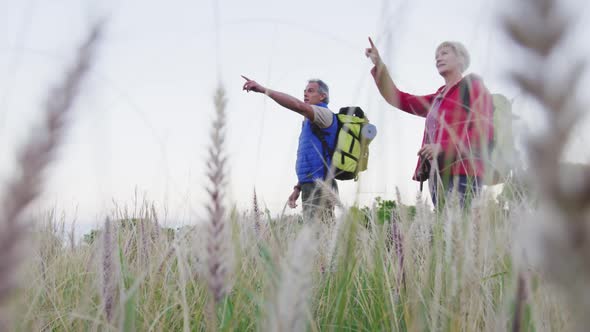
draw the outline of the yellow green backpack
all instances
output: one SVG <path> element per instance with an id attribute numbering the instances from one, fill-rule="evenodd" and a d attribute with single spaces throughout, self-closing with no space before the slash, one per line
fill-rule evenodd
<path id="1" fill-rule="evenodd" d="M 358 180 L 358 173 L 366 170 L 368 166 L 369 150 L 369 145 L 375 136 L 377 131 L 375 126 L 371 124 L 360 107 L 354 106 L 349 107 L 342 107 L 336 116 L 338 123 L 338 128 L 336 142 L 333 151 L 328 151 L 331 155 L 331 171 L 335 179 L 340 180 Z M 314 134 L 319 137 L 326 152 L 328 144 L 324 140 L 323 136 L 314 131 Z"/>

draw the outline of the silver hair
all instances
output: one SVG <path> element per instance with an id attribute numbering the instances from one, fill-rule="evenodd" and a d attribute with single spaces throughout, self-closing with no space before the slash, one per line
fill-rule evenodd
<path id="1" fill-rule="evenodd" d="M 461 72 L 463 72 L 469 67 L 470 63 L 470 56 L 466 48 L 462 43 L 454 41 L 445 41 L 439 45 L 436 49 L 435 56 L 442 47 L 447 47 L 451 48 L 454 52 L 461 60 Z"/>
<path id="2" fill-rule="evenodd" d="M 328 104 L 329 102 L 329 88 L 327 84 L 323 81 L 320 79 L 312 79 L 308 80 L 308 83 L 317 83 L 319 88 L 319 92 L 325 95 L 326 96 L 323 101 L 324 103 Z"/>

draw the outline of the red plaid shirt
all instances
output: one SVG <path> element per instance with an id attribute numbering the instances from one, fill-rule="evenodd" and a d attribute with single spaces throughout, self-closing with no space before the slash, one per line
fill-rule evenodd
<path id="1" fill-rule="evenodd" d="M 480 78 L 472 74 L 467 76 L 450 88 L 442 100 L 438 108 L 436 126 L 434 133 L 435 143 L 439 143 L 443 151 L 440 159 L 443 165 L 439 165 L 441 171 L 449 170 L 451 175 L 465 175 L 483 177 L 485 170 L 483 156 L 488 151 L 489 145 L 493 137 L 493 110 L 492 97 Z M 436 96 L 440 94 L 444 87 L 443 85 L 433 94 L 422 96 L 414 95 L 400 91 L 397 96 L 400 110 L 422 117 L 426 117 Z M 470 83 L 470 112 L 466 110 L 463 104 L 460 90 L 461 82 L 467 79 Z M 415 181 L 421 162 L 420 157 L 413 177 Z M 427 144 L 427 133 L 425 128 L 422 145 Z M 376 70 L 372 70 L 373 76 Z"/>

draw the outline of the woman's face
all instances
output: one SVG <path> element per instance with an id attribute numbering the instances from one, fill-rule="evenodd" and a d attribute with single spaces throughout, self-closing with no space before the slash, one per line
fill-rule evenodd
<path id="1" fill-rule="evenodd" d="M 435 58 L 436 62 L 436 67 L 440 75 L 444 76 L 449 73 L 454 72 L 462 73 L 462 65 L 461 60 L 452 48 L 448 46 L 443 46 L 437 50 Z"/>

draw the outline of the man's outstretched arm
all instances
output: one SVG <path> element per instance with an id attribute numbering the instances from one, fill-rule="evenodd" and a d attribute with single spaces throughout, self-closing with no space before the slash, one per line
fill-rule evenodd
<path id="1" fill-rule="evenodd" d="M 314 121 L 314 111 L 311 105 L 307 104 L 300 100 L 292 96 L 285 93 L 269 89 L 261 85 L 255 81 L 251 80 L 244 76 L 242 76 L 246 81 L 242 89 L 248 92 L 253 91 L 259 93 L 264 93 L 280 105 L 302 115 L 307 118 L 311 121 Z"/>

